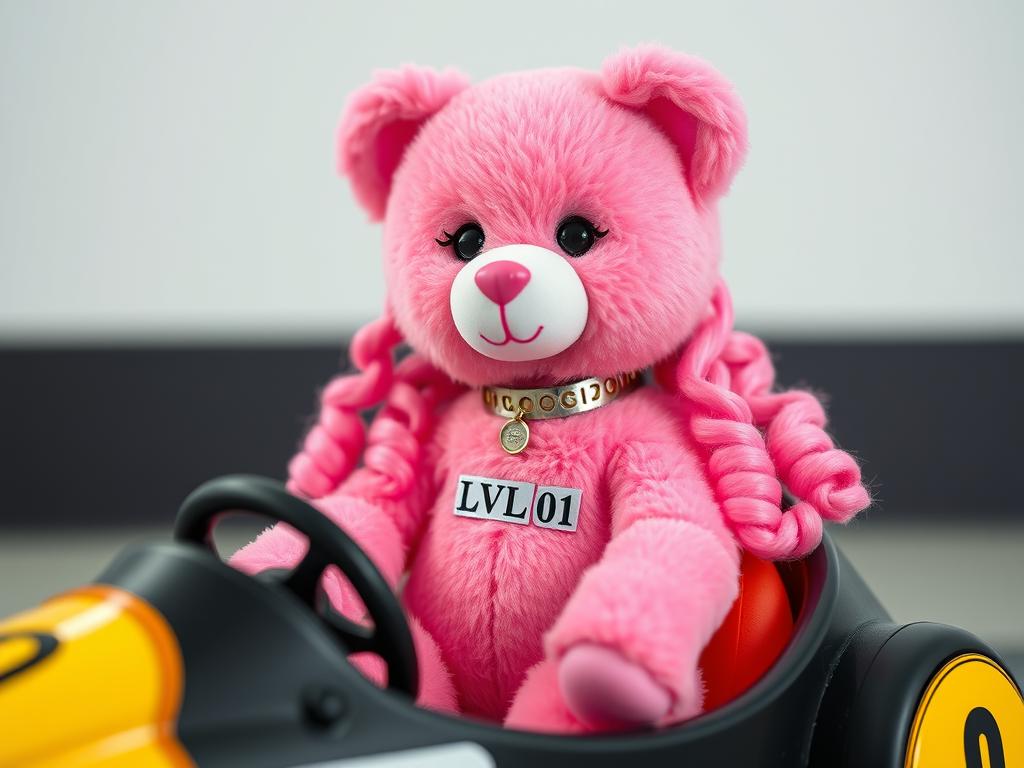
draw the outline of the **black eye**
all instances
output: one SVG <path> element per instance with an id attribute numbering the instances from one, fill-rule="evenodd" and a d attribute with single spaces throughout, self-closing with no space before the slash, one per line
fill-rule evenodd
<path id="1" fill-rule="evenodd" d="M 556 237 L 561 248 L 569 255 L 575 257 L 581 256 L 589 250 L 597 240 L 608 234 L 608 230 L 600 230 L 588 220 L 579 216 L 573 216 L 562 221 L 558 228 Z"/>
<path id="2" fill-rule="evenodd" d="M 458 228 L 454 234 L 443 231 L 446 240 L 434 239 L 438 244 L 444 247 L 452 246 L 456 256 L 462 260 L 468 261 L 478 255 L 483 248 L 485 237 L 482 228 L 477 223 L 467 223 Z"/>

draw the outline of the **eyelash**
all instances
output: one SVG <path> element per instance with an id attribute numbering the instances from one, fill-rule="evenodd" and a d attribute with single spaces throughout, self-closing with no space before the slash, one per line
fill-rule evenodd
<path id="1" fill-rule="evenodd" d="M 434 238 L 435 242 L 442 247 L 447 247 L 452 245 L 454 241 L 454 234 L 450 233 L 445 230 L 441 230 L 445 238 L 444 240 Z M 598 240 L 609 234 L 609 230 L 607 229 L 602 230 L 596 225 L 594 225 L 594 235 Z"/>

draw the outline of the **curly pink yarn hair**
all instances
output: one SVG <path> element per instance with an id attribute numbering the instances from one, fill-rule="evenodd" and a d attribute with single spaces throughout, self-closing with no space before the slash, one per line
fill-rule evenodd
<path id="1" fill-rule="evenodd" d="M 732 302 L 724 283 L 718 283 L 709 314 L 677 356 L 659 369 L 659 380 L 677 391 L 691 434 L 705 452 L 709 478 L 725 516 L 742 546 L 758 556 L 773 559 L 799 558 L 813 550 L 822 538 L 822 520 L 845 522 L 870 504 L 857 463 L 849 454 L 836 448 L 824 429 L 826 418 L 820 401 L 807 391 L 774 392 L 775 372 L 764 343 L 752 335 L 734 330 Z M 350 355 L 357 372 L 334 378 L 322 392 L 320 417 L 289 466 L 289 489 L 310 499 L 330 495 L 351 473 L 361 459 L 380 497 L 399 498 L 412 489 L 423 447 L 430 434 L 436 409 L 463 389 L 415 353 L 394 366 L 393 355 L 402 338 L 389 315 L 364 326 L 353 338 Z M 384 405 L 366 432 L 362 414 L 383 401 Z M 797 499 L 796 503 L 783 510 L 783 484 Z"/>
<path id="2" fill-rule="evenodd" d="M 394 366 L 394 350 L 403 340 L 389 314 L 359 329 L 351 342 L 350 357 L 357 373 L 336 377 L 323 389 L 318 421 L 306 436 L 302 449 L 290 462 L 288 487 L 291 492 L 310 498 L 321 498 L 331 493 L 353 472 L 361 459 L 377 496 L 385 498 L 400 498 L 410 490 L 414 482 L 423 445 L 430 432 L 436 407 L 460 388 L 418 355 L 411 354 Z M 364 419 L 365 412 L 383 402 L 383 406 L 366 430 Z"/>
<path id="3" fill-rule="evenodd" d="M 709 478 L 725 516 L 743 547 L 762 558 L 781 559 L 800 557 L 812 551 L 822 539 L 822 520 L 845 522 L 870 504 L 857 463 L 849 454 L 836 448 L 824 429 L 826 418 L 820 401 L 809 392 L 797 390 L 774 392 L 775 372 L 764 344 L 752 335 L 734 330 L 732 301 L 724 284 L 719 282 L 712 300 L 712 311 L 684 347 L 670 379 L 681 395 L 692 438 L 704 449 Z M 783 511 L 783 483 L 798 501 Z"/>

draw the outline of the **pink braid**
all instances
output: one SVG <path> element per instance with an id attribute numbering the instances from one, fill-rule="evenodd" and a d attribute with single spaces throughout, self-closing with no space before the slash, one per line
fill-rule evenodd
<path id="1" fill-rule="evenodd" d="M 410 355 L 395 368 L 392 351 L 403 340 L 389 315 L 385 316 L 361 328 L 354 336 L 350 350 L 350 358 L 358 373 L 339 376 L 331 381 L 322 393 L 319 421 L 307 435 L 302 450 L 290 461 L 288 489 L 293 493 L 311 498 L 320 498 L 333 492 L 354 470 L 361 456 L 370 480 L 379 494 L 393 498 L 404 495 L 413 486 L 422 444 L 432 425 L 434 409 L 458 389 L 454 383 L 417 355 Z M 362 413 L 387 398 L 387 402 L 372 422 L 367 438 Z"/>
<path id="2" fill-rule="evenodd" d="M 771 393 L 776 375 L 764 344 L 751 335 L 734 331 L 732 301 L 724 284 L 719 282 L 712 300 L 712 311 L 687 344 L 676 368 L 676 383 L 686 399 L 692 434 L 706 452 L 709 476 L 724 513 L 742 545 L 757 556 L 774 559 L 797 558 L 816 548 L 822 536 L 822 519 L 845 522 L 871 502 L 860 480 L 860 470 L 853 458 L 836 447 L 823 429 L 826 419 L 820 402 L 809 392 L 794 391 Z M 781 510 L 783 482 L 798 501 L 786 511 Z"/>
<path id="3" fill-rule="evenodd" d="M 392 350 L 402 339 L 390 316 L 386 315 L 360 329 L 354 336 L 350 350 L 351 361 L 359 373 L 340 376 L 328 383 L 321 396 L 321 409 L 318 422 L 307 435 L 302 449 L 289 463 L 289 491 L 311 498 L 322 497 L 334 490 L 354 469 L 364 444 L 365 436 L 361 412 L 379 403 L 391 388 L 393 376 Z"/>
<path id="4" fill-rule="evenodd" d="M 395 382 L 384 406 L 372 422 L 369 432 L 369 442 L 363 457 L 364 466 L 369 471 L 367 481 L 372 487 L 371 494 L 384 498 L 399 498 L 406 495 L 413 486 L 420 468 L 419 463 L 424 443 L 429 436 L 438 407 L 463 389 L 417 354 L 410 354 L 399 365 L 395 374 Z"/>

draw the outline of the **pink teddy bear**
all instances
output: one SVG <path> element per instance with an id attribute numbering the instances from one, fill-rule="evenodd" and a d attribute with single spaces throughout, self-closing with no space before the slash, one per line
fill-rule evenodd
<path id="1" fill-rule="evenodd" d="M 741 548 L 766 559 L 798 558 L 817 547 L 824 519 L 844 522 L 869 504 L 857 464 L 825 435 L 822 405 L 807 391 L 772 392 L 774 369 L 760 340 L 733 330 L 733 310 L 719 273 L 720 244 L 717 204 L 743 160 L 746 144 L 745 115 L 731 86 L 704 61 L 656 47 L 640 47 L 608 58 L 599 74 L 571 68 L 508 74 L 471 87 L 461 74 L 411 67 L 380 73 L 348 101 L 338 132 L 338 163 L 371 218 L 384 221 L 384 265 L 389 295 L 384 316 L 357 332 L 350 349 L 356 373 L 335 379 L 323 391 L 321 417 L 290 466 L 290 486 L 357 539 L 397 590 L 400 580 L 421 667 L 421 704 L 533 730 L 580 732 L 673 723 L 700 713 L 703 695 L 699 657 L 736 598 Z M 232 562 L 248 572 L 293 565 L 306 546 L 294 532 L 278 525 L 237 554 Z M 348 586 L 329 573 L 323 584 L 336 607 L 352 616 L 362 609 Z M 394 366 L 393 352 L 404 340 L 413 352 Z M 360 413 L 384 404 L 366 431 Z M 798 500 L 784 510 L 783 485 Z M 641 372 L 656 366 L 656 383 Z"/>

